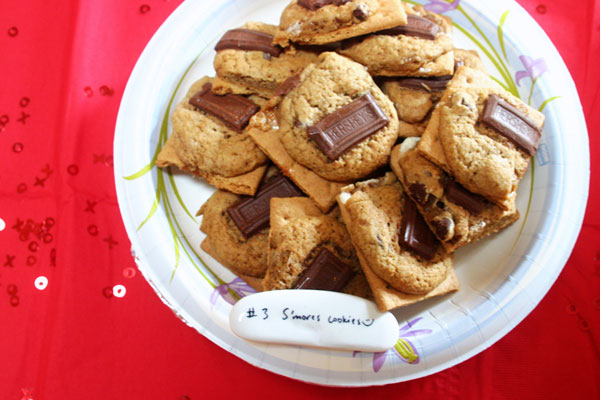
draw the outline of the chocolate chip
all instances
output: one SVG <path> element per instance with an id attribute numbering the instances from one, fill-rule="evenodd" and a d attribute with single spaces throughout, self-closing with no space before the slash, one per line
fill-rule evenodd
<path id="1" fill-rule="evenodd" d="M 447 185 L 449 180 L 448 175 L 444 174 L 442 174 L 439 178 L 438 183 L 444 188 L 446 188 Z"/>
<path id="2" fill-rule="evenodd" d="M 427 203 L 428 198 L 428 194 L 425 185 L 421 183 L 414 183 L 409 185 L 409 191 L 414 200 L 415 201 L 419 204 L 423 205 Z"/>
<path id="3" fill-rule="evenodd" d="M 431 194 L 428 197 L 427 203 L 423 206 L 426 210 L 431 209 L 435 205 L 438 200 L 439 199 Z"/>
<path id="4" fill-rule="evenodd" d="M 369 15 L 365 12 L 364 7 L 358 6 L 353 12 L 353 16 L 359 20 L 362 21 L 366 20 L 366 19 L 368 16 Z"/>
<path id="5" fill-rule="evenodd" d="M 447 241 L 451 239 L 454 235 L 454 229 L 455 225 L 453 220 L 448 216 L 441 215 L 433 218 L 431 224 L 437 237 L 443 241 Z"/>
<path id="6" fill-rule="evenodd" d="M 351 0 L 298 0 L 297 4 L 300 6 L 313 11 L 318 10 L 318 9 L 327 5 L 331 5 L 340 6 L 345 4 Z"/>
<path id="7" fill-rule="evenodd" d="M 467 108 L 471 111 L 475 110 L 474 109 L 474 106 L 472 105 L 463 97 L 462 99 L 461 97 L 460 104 L 463 106 Z"/>

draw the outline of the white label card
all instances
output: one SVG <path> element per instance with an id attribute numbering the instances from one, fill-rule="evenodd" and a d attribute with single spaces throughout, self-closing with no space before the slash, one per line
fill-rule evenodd
<path id="1" fill-rule="evenodd" d="M 243 298 L 235 304 L 231 311 L 229 319 L 232 331 L 238 336 L 253 341 L 347 350 L 375 352 L 384 351 L 394 346 L 399 334 L 397 321 L 391 313 L 379 311 L 375 303 L 362 298 L 341 293 L 316 290 L 276 290 L 251 295 Z"/>

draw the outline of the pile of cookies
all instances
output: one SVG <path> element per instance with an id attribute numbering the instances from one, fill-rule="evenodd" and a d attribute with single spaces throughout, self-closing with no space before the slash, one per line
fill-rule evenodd
<path id="1" fill-rule="evenodd" d="M 155 162 L 159 167 L 174 166 L 204 179 L 218 189 L 198 211 L 202 215 L 203 249 L 258 290 L 305 288 L 340 291 L 375 300 L 381 310 L 388 310 L 459 289 L 451 254 L 457 249 L 504 228 L 520 218 L 515 204 L 517 187 L 540 140 L 544 116 L 502 88 L 488 76 L 476 52 L 454 48 L 450 18 L 395 0 L 293 0 L 282 13 L 279 27 L 253 21 L 225 33 L 216 46 L 215 77 L 205 77 L 194 83 L 172 114 L 173 131 Z"/>

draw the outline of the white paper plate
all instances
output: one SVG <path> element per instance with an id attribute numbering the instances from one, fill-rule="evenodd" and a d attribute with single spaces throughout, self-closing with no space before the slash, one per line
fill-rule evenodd
<path id="1" fill-rule="evenodd" d="M 354 386 L 376 385 L 415 379 L 457 364 L 490 346 L 517 325 L 538 303 L 552 285 L 567 260 L 579 231 L 584 213 L 589 186 L 589 151 L 586 127 L 574 84 L 561 58 L 544 32 L 520 6 L 512 1 L 478 0 L 454 2 L 457 7 L 443 1 L 429 2 L 442 7 L 455 23 L 455 46 L 478 50 L 492 76 L 536 108 L 543 108 L 546 119 L 541 145 L 533 163 L 519 188 L 518 201 L 521 219 L 499 234 L 456 252 L 455 263 L 462 287 L 458 293 L 395 311 L 402 337 L 396 347 L 383 354 L 342 352 L 249 343 L 238 339 L 228 327 L 228 314 L 231 306 L 215 287 L 228 288 L 243 293 L 246 288 L 198 246 L 203 238 L 195 213 L 213 191 L 211 187 L 188 176 L 159 170 L 151 165 L 159 145 L 170 131 L 169 113 L 194 80 L 204 75 L 213 75 L 214 43 L 225 31 L 249 21 L 276 22 L 288 0 L 253 0 L 205 1 L 185 1 L 166 21 L 148 44 L 131 75 L 121 103 L 114 142 L 114 167 L 119 204 L 139 268 L 160 297 L 181 319 L 220 346 L 250 363 L 288 377 L 325 385 Z"/>

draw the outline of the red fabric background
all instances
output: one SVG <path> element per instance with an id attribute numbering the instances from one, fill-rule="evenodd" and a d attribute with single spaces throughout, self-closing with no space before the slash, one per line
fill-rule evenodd
<path id="1" fill-rule="evenodd" d="M 130 245 L 122 223 L 115 194 L 112 165 L 113 132 L 120 99 L 135 62 L 152 34 L 178 5 L 180 0 L 31 1 L 0 2 L 0 219 L 7 225 L 0 233 L 0 399 L 184 399 L 248 397 L 325 398 L 333 395 L 342 398 L 384 397 L 433 399 L 600 398 L 600 212 L 595 206 L 598 201 L 598 176 L 595 170 L 600 150 L 597 135 L 600 131 L 600 81 L 597 62 L 600 51 L 600 2 L 592 0 L 570 1 L 518 0 L 548 33 L 565 60 L 578 87 L 588 124 L 592 165 L 589 205 L 581 233 L 570 260 L 549 293 L 525 320 L 491 348 L 465 362 L 430 377 L 383 387 L 351 389 L 321 387 L 294 381 L 248 365 L 183 324 L 164 306 L 137 270 L 130 254 Z M 123 299 L 111 296 L 111 287 L 123 283 L 127 291 Z M 34 280 L 45 275 L 49 282 L 46 290 L 36 290 Z"/>

